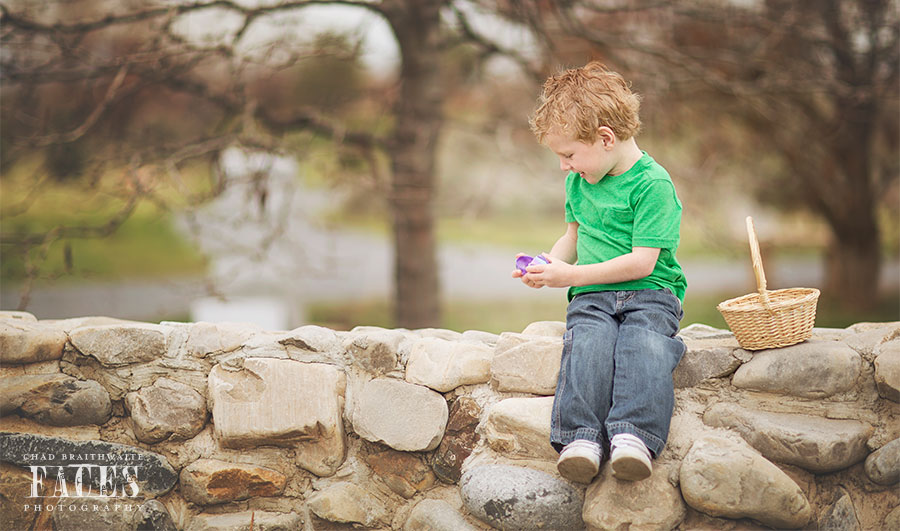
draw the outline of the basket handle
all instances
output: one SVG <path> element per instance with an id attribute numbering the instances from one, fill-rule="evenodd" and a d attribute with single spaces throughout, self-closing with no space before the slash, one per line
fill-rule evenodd
<path id="1" fill-rule="evenodd" d="M 770 309 L 770 302 L 767 291 L 767 286 L 765 274 L 762 263 L 761 254 L 757 237 L 753 222 L 752 217 L 748 216 L 746 222 L 751 254 L 752 264 L 760 297 L 763 304 L 767 309 Z"/>

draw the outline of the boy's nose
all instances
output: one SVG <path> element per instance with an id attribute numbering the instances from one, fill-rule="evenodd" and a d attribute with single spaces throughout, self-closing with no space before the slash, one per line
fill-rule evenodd
<path id="1" fill-rule="evenodd" d="M 562 171 L 570 171 L 571 169 L 571 165 L 566 161 L 562 159 L 560 161 L 560 167 Z"/>

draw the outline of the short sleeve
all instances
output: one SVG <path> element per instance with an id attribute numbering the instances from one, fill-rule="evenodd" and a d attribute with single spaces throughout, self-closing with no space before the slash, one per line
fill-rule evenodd
<path id="1" fill-rule="evenodd" d="M 670 180 L 658 179 L 650 182 L 637 198 L 634 207 L 634 219 L 632 243 L 633 247 L 676 248 L 680 239 L 680 228 L 682 209 L 681 203 L 677 197 L 674 186 Z"/>
<path id="2" fill-rule="evenodd" d="M 566 181 L 566 190 L 565 213 L 565 220 L 568 224 L 576 221 L 574 211 L 572 207 L 571 201 L 575 183 L 574 178 L 578 175 L 571 171 L 567 176 Z"/>

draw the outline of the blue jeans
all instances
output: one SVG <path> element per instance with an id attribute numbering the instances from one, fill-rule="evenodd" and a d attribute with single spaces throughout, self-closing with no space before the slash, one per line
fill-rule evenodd
<path id="1" fill-rule="evenodd" d="M 685 344 L 676 336 L 683 313 L 680 301 L 670 290 L 649 290 L 596 292 L 580 294 L 568 304 L 567 325 L 551 420 L 551 443 L 557 451 L 576 439 L 585 439 L 597 442 L 607 451 L 612 437 L 623 432 L 638 436 L 656 457 L 660 454 L 666 442 L 674 406 L 673 372 L 685 352 Z"/>

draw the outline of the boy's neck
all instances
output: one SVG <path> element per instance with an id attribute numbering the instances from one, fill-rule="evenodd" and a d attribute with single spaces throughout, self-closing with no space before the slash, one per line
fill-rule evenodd
<path id="1" fill-rule="evenodd" d="M 626 140 L 621 141 L 617 144 L 615 149 L 619 151 L 616 163 L 608 174 L 613 176 L 622 174 L 630 169 L 643 157 L 643 153 L 637 145 L 634 136 Z"/>

